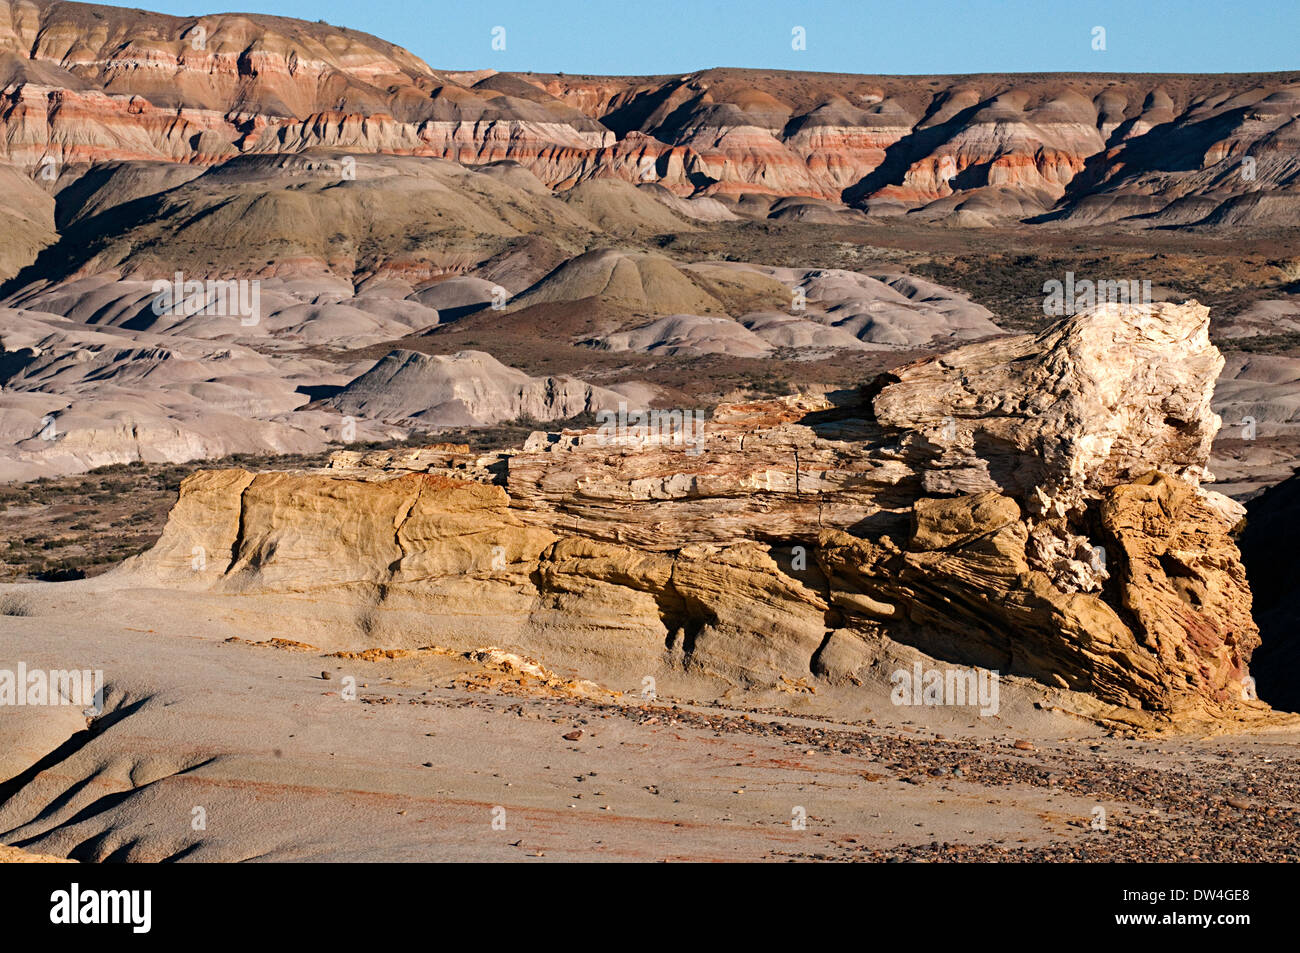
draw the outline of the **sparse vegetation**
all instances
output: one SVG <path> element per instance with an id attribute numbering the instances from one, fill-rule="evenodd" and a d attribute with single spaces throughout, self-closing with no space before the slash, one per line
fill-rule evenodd
<path id="1" fill-rule="evenodd" d="M 30 616 L 34 614 L 30 602 L 24 597 L 13 593 L 0 595 L 0 616 L 19 617 Z"/>
<path id="2" fill-rule="evenodd" d="M 1264 354 L 1288 353 L 1300 350 L 1300 333 L 1281 334 L 1219 339 L 1214 340 L 1215 345 L 1226 352 L 1231 350 Z"/>
<path id="3" fill-rule="evenodd" d="M 488 427 L 415 434 L 405 441 L 363 442 L 335 446 L 319 454 L 299 455 L 239 454 L 215 460 L 178 464 L 123 463 L 101 467 L 86 473 L 0 486 L 0 513 L 4 514 L 8 540 L 0 543 L 0 582 L 33 580 L 61 581 L 95 576 L 150 548 L 160 535 L 183 479 L 199 469 L 244 468 L 250 470 L 315 468 L 327 465 L 331 453 L 338 449 L 367 450 L 426 445 L 438 442 L 465 443 L 477 451 L 487 452 L 519 445 L 534 431 L 595 426 L 595 415 L 586 414 L 563 421 L 542 422 L 525 418 Z M 22 613 L 0 611 L 0 616 Z"/>
<path id="4" fill-rule="evenodd" d="M 0 511 L 4 516 L 9 541 L 0 545 L 0 581 L 34 580 L 59 581 L 93 576 L 150 547 L 158 538 L 183 479 L 199 468 L 244 467 L 251 469 L 323 465 L 329 454 L 311 456 L 237 455 L 219 460 L 181 464 L 130 463 L 109 465 L 81 474 L 35 480 L 25 483 L 0 485 Z"/>

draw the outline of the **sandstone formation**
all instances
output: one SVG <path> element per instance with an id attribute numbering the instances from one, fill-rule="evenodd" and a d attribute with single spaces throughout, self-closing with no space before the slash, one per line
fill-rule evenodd
<path id="1" fill-rule="evenodd" d="M 1208 404 L 1223 359 L 1208 340 L 1208 309 L 1190 303 L 1133 310 L 1109 306 L 1064 321 L 1042 333 L 973 344 L 902 367 L 854 393 L 719 407 L 701 431 L 664 415 L 580 432 L 536 433 L 521 450 L 477 456 L 463 446 L 336 454 L 329 470 L 306 472 L 204 471 L 187 479 L 160 543 L 120 571 L 147 581 L 271 599 L 290 617 L 308 604 L 336 614 L 335 627 L 313 633 L 312 643 L 339 650 L 491 641 L 557 666 L 615 665 L 633 673 L 683 669 L 746 689 L 809 677 L 849 686 L 865 678 L 879 646 L 902 643 L 939 660 L 1034 679 L 1086 714 L 1169 722 L 1261 709 L 1243 683 L 1258 638 L 1246 579 L 1232 536 L 1243 507 L 1204 487 L 1209 444 L 1221 423 Z"/>
<path id="2" fill-rule="evenodd" d="M 0 845 L 0 863 L 76 863 L 72 860 L 48 855 L 27 852 L 17 848 Z"/>

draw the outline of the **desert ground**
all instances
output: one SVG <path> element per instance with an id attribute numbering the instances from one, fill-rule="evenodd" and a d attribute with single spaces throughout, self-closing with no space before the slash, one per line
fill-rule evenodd
<path id="1" fill-rule="evenodd" d="M 449 70 L 361 31 L 253 13 L 187 17 L 45 0 L 0 0 L 0 554 L 0 862 L 329 861 L 1296 861 L 1300 816 L 1300 653 L 1293 571 L 1300 441 L 1300 73 L 866 75 L 727 69 L 648 77 Z M 102 672 L 98 697 L 19 699 L 17 672 Z"/>
<path id="2" fill-rule="evenodd" d="M 340 659 L 300 644 L 265 645 L 264 607 L 169 593 L 69 585 L 5 586 L 0 598 L 23 601 L 33 614 L 8 619 L 0 653 L 55 668 L 74 657 L 115 672 L 101 713 L 88 725 L 80 712 L 46 709 L 12 727 L 4 762 L 6 843 L 28 851 L 86 861 L 407 861 L 1026 860 L 1294 860 L 1300 796 L 1295 781 L 1300 727 L 1159 736 L 1096 727 L 1070 715 L 1038 709 L 1012 687 L 995 721 L 933 708 L 899 709 L 882 689 L 832 701 L 806 693 L 761 699 L 692 698 L 699 685 L 674 685 L 671 697 L 645 699 L 639 679 L 610 680 L 621 695 L 583 695 L 564 674 L 551 683 L 488 661 L 431 652 L 404 658 Z M 356 700 L 339 698 L 346 676 L 356 679 Z M 195 808 L 203 809 L 205 828 L 194 830 Z"/>

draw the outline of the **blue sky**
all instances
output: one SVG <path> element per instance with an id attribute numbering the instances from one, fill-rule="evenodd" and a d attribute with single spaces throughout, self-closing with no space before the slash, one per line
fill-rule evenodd
<path id="1" fill-rule="evenodd" d="M 1246 72 L 1300 69 L 1300 0 L 874 0 L 653 0 L 486 0 L 449 2 L 422 0 L 261 0 L 256 4 L 224 0 L 143 0 L 142 7 L 179 16 L 232 11 L 270 13 L 357 28 L 404 46 L 437 68 L 637 75 L 679 73 L 715 66 L 890 74 L 998 72 Z M 792 49 L 792 31 L 797 25 L 805 30 L 806 50 Z M 1105 51 L 1093 50 L 1093 27 L 1105 28 Z M 492 30 L 505 27 L 505 50 L 492 49 Z"/>

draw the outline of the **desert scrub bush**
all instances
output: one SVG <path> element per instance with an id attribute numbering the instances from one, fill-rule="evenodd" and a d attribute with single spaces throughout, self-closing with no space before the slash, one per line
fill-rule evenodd
<path id="1" fill-rule="evenodd" d="M 34 615 L 30 602 L 24 597 L 13 593 L 0 595 L 0 616 L 19 617 L 25 617 Z"/>
<path id="2" fill-rule="evenodd" d="M 40 581 L 57 582 L 74 580 L 86 578 L 87 574 L 86 570 L 95 564 L 92 560 L 83 557 L 79 557 L 50 562 L 45 562 L 39 572 L 33 573 L 34 577 Z"/>

